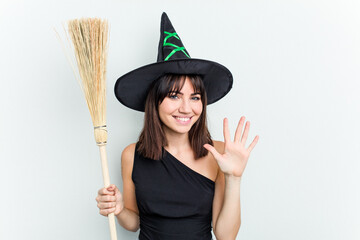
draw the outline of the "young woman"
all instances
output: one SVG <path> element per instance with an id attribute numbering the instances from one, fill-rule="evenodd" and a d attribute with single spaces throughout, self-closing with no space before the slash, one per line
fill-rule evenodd
<path id="1" fill-rule="evenodd" d="M 178 50 L 165 60 L 159 55 L 168 56 L 173 50 L 165 51 L 166 44 L 170 37 L 162 36 L 160 40 L 161 45 L 159 51 L 158 63 L 142 67 L 119 78 L 115 86 L 115 93 L 120 102 L 133 109 L 145 112 L 144 127 L 137 142 L 126 147 L 122 153 L 122 160 L 123 195 L 115 185 L 100 189 L 96 198 L 101 215 L 106 216 L 110 213 L 114 213 L 120 225 L 126 229 L 135 232 L 140 228 L 139 239 L 190 240 L 212 240 L 211 227 L 217 239 L 235 239 L 240 227 L 240 182 L 250 154 L 259 139 L 257 135 L 248 148 L 245 147 L 250 125 L 248 121 L 243 132 L 245 117 L 241 117 L 234 138 L 231 140 L 226 117 L 223 124 L 224 142 L 212 140 L 206 124 L 206 105 L 220 99 L 231 89 L 232 78 L 227 69 L 216 63 L 204 60 L 189 59 L 186 49 L 183 53 L 187 58 L 176 55 L 185 48 Z M 166 15 L 162 14 L 162 32 L 170 33 L 176 40 L 174 49 L 179 49 L 181 42 Z M 202 70 L 197 67 L 202 64 L 208 72 L 214 71 L 210 74 L 196 74 Z M 208 66 L 219 69 L 210 71 Z M 165 26 L 170 26 L 168 31 L 164 31 Z M 133 79 L 139 79 L 135 84 Z M 174 69 L 169 74 L 169 69 Z"/>

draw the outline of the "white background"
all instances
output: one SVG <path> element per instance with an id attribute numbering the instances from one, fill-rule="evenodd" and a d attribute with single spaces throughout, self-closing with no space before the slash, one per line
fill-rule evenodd
<path id="1" fill-rule="evenodd" d="M 120 157 L 124 147 L 136 141 L 143 124 L 143 114 L 126 108 L 117 101 L 113 93 L 114 83 L 118 77 L 136 68 L 156 61 L 160 27 L 160 17 L 163 10 L 167 13 L 191 56 L 216 61 L 228 67 L 233 72 L 234 82 L 232 91 L 220 101 L 208 107 L 208 120 L 213 139 L 222 140 L 222 119 L 228 116 L 232 134 L 240 117 L 244 115 L 251 123 L 248 145 L 258 133 L 260 140 L 251 155 L 241 183 L 242 224 L 237 239 L 254 240 L 274 239 L 279 240 L 360 239 L 360 149 L 359 145 L 360 93 L 360 2 L 356 0 L 333 0 L 221 1 L 89 1 L 1 0 L 0 5 L 0 160 L 0 239 L 68 240 L 79 239 L 110 239 L 107 219 L 99 214 L 95 198 L 103 183 L 98 148 L 95 144 L 90 116 L 82 93 L 53 29 L 63 32 L 62 25 L 66 20 L 83 17 L 96 17 L 107 18 L 111 25 L 107 81 L 107 97 L 108 153 L 111 181 L 122 189 Z M 138 233 L 130 232 L 117 225 L 118 239 L 137 239 Z"/>

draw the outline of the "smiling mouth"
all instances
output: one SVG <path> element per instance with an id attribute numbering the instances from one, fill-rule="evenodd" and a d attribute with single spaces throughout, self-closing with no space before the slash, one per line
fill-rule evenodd
<path id="1" fill-rule="evenodd" d="M 182 122 L 187 122 L 193 117 L 183 117 L 173 116 L 174 118 Z"/>

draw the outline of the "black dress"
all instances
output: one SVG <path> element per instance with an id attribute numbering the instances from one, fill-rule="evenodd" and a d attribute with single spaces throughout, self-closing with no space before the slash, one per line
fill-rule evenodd
<path id="1" fill-rule="evenodd" d="M 139 240 L 211 240 L 212 236 L 211 232 L 212 228 L 212 208 L 215 186 L 215 182 L 188 167 L 177 159 L 163 148 L 163 158 L 159 160 L 155 160 L 144 157 L 138 153 L 136 145 L 132 175 L 132 179 L 135 185 L 135 189 L 136 199 L 139 211 L 140 223 L 140 229 Z"/>

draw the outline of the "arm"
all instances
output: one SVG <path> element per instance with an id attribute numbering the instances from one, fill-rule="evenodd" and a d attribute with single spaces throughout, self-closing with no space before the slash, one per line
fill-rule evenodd
<path id="1" fill-rule="evenodd" d="M 247 149 L 245 146 L 250 126 L 250 122 L 246 123 L 244 132 L 241 137 L 241 134 L 245 119 L 245 117 L 241 117 L 233 141 L 230 139 L 230 135 L 228 127 L 228 120 L 224 118 L 224 137 L 225 143 L 221 142 L 214 142 L 214 147 L 207 143 L 203 146 L 212 153 L 218 164 L 218 175 L 215 186 L 215 193 L 213 205 L 213 213 L 214 233 L 219 240 L 234 240 L 239 230 L 241 223 L 240 198 L 240 184 L 242 175 L 247 164 L 250 153 L 258 141 L 259 137 L 258 134 Z"/>
<path id="2" fill-rule="evenodd" d="M 228 175 L 223 174 L 225 179 L 225 188 L 224 199 L 223 204 L 214 228 L 214 234 L 218 240 L 234 240 L 236 237 L 240 228 L 241 222 L 240 192 L 240 187 L 241 177 L 236 177 Z"/>
<path id="3" fill-rule="evenodd" d="M 221 170 L 218 165 L 218 172 L 217 177 L 215 181 L 215 192 L 213 204 L 213 231 L 217 239 L 220 240 L 235 239 L 240 227 L 241 223 L 240 198 L 240 179 L 235 178 L 225 174 Z M 222 154 L 224 153 L 224 142 L 218 141 L 213 141 L 215 149 Z"/>
<path id="4" fill-rule="evenodd" d="M 134 158 L 135 144 L 131 144 L 125 148 L 122 153 L 121 161 L 121 165 L 123 184 L 123 193 L 124 207 L 122 211 L 116 216 L 118 221 L 121 226 L 130 231 L 136 232 L 139 228 L 140 219 L 139 218 L 139 212 L 136 201 L 135 191 L 135 187 L 131 177 L 133 166 Z"/>
<path id="5" fill-rule="evenodd" d="M 124 208 L 121 212 L 121 213 L 116 216 L 119 223 L 119 224 L 127 230 L 129 231 L 136 232 L 139 228 L 139 218 L 138 214 L 124 207 Z"/>

